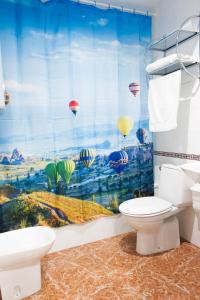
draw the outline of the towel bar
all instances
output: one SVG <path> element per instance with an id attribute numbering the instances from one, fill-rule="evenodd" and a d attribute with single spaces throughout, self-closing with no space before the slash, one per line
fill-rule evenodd
<path id="1" fill-rule="evenodd" d="M 182 68 L 188 74 L 193 78 L 196 79 L 200 79 L 200 63 L 199 65 L 199 72 L 198 76 L 197 76 L 188 70 L 187 66 L 185 66 L 183 62 L 182 62 L 180 58 L 180 54 L 178 50 L 179 42 L 179 40 L 181 32 L 182 31 L 184 26 L 192 19 L 198 18 L 199 20 L 198 24 L 199 30 L 197 34 L 199 35 L 199 57 L 200 55 L 200 14 L 198 15 L 194 15 L 187 18 L 181 25 L 177 33 L 176 44 L 176 52 L 178 59 L 179 57 L 180 64 Z M 198 61 L 200 62 L 200 60 Z"/>

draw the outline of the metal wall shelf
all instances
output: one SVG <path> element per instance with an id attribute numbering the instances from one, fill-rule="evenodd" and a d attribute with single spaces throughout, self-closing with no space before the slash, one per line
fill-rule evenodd
<path id="1" fill-rule="evenodd" d="M 161 51 L 165 52 L 174 47 L 176 47 L 177 39 L 177 37 L 179 30 L 176 30 L 168 35 L 164 36 L 160 39 L 156 41 L 155 41 L 149 45 L 148 50 Z M 180 32 L 179 39 L 179 44 L 188 40 L 192 38 L 198 34 L 198 32 L 183 30 Z"/>
<path id="2" fill-rule="evenodd" d="M 185 42 L 196 37 L 198 38 L 199 48 L 199 57 L 200 55 L 200 15 L 194 15 L 189 17 L 181 24 L 181 25 L 179 29 L 169 34 L 164 36 L 160 39 L 152 42 L 153 43 L 150 43 L 146 50 L 149 51 L 160 51 L 166 56 L 167 51 L 173 48 L 176 48 L 176 51 L 177 57 L 179 61 L 177 63 L 177 59 L 172 65 L 172 63 L 163 68 L 157 69 L 149 74 L 148 73 L 149 76 L 158 75 L 163 76 L 169 74 L 178 70 L 183 70 L 195 79 L 200 79 L 200 58 L 193 62 L 185 62 L 181 60 L 181 56 L 179 52 L 178 48 L 180 44 Z M 192 20 L 197 18 L 198 20 L 198 25 L 197 29 L 192 31 L 183 29 L 186 24 Z M 198 75 L 194 74 L 189 71 L 189 68 L 193 66 L 197 66 L 198 71 Z"/>

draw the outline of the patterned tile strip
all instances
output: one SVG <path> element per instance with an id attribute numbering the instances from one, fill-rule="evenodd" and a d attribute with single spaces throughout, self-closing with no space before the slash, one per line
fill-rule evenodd
<path id="1" fill-rule="evenodd" d="M 161 156 L 176 158 L 183 159 L 193 160 L 200 161 L 200 155 L 194 154 L 179 153 L 173 152 L 158 151 L 154 151 L 154 155 Z"/>

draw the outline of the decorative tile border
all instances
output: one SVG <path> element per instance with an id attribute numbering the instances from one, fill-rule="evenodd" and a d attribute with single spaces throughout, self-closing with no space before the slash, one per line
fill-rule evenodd
<path id="1" fill-rule="evenodd" d="M 173 152 L 158 151 L 154 151 L 154 155 L 161 156 L 176 158 L 182 159 L 193 160 L 200 161 L 200 155 L 194 154 L 179 153 Z"/>

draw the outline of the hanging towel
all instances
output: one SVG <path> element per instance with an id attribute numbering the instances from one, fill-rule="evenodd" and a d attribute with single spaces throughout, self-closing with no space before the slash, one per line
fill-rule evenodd
<path id="1" fill-rule="evenodd" d="M 149 127 L 150 131 L 155 132 L 167 131 L 175 129 L 177 126 L 177 117 L 179 102 L 180 95 L 181 77 L 181 70 L 169 74 L 155 79 L 150 80 L 149 85 L 148 105 L 149 109 Z"/>
<path id="2" fill-rule="evenodd" d="M 5 107 L 5 95 L 4 97 L 5 88 L 3 74 L 2 56 L 1 49 L 1 44 L 0 47 L 0 109 L 6 108 Z"/>

